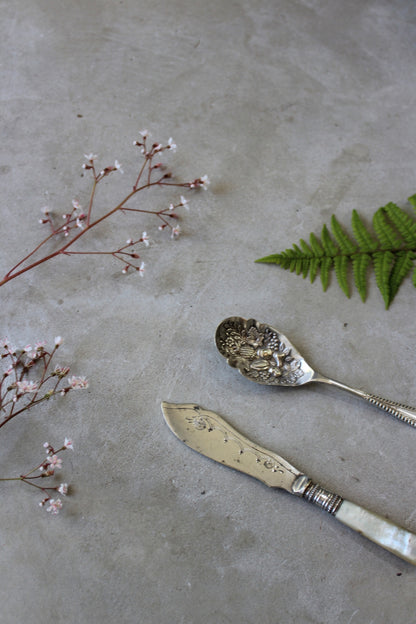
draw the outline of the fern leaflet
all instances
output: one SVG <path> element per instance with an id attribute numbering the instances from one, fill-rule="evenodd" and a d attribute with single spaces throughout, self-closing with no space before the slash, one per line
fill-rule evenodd
<path id="1" fill-rule="evenodd" d="M 355 285 L 363 302 L 367 295 L 367 274 L 372 266 L 377 284 L 387 309 L 391 304 L 405 278 L 412 272 L 412 283 L 416 288 L 416 219 L 392 202 L 378 209 L 373 216 L 374 233 L 368 229 L 355 209 L 352 213 L 352 229 L 355 241 L 345 232 L 335 216 L 332 216 L 330 229 L 324 224 L 320 237 L 311 232 L 308 243 L 303 239 L 285 251 L 260 258 L 255 262 L 264 263 L 273 263 L 304 277 L 308 276 L 313 283 L 319 271 L 323 290 L 326 291 L 329 285 L 331 272 L 333 268 L 339 285 L 346 296 L 350 297 L 350 282 L 349 269 L 351 265 Z M 408 199 L 412 207 L 416 212 L 416 194 Z"/>

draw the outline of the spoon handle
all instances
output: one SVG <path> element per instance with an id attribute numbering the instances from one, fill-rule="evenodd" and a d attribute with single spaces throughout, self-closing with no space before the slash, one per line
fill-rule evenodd
<path id="1" fill-rule="evenodd" d="M 335 380 L 320 376 L 313 379 L 313 381 L 326 383 L 338 387 L 364 399 L 373 405 L 387 412 L 394 417 L 416 428 L 416 409 L 410 406 L 404 405 L 366 392 L 361 390 L 350 387 Z"/>

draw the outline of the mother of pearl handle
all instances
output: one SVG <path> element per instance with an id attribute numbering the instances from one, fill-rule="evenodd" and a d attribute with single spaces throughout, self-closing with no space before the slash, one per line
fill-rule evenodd
<path id="1" fill-rule="evenodd" d="M 391 552 L 408 562 L 416 565 L 416 535 L 375 514 L 356 504 L 346 500 L 343 501 L 334 515 L 339 521 Z"/>
<path id="2" fill-rule="evenodd" d="M 337 494 L 326 489 L 314 482 L 307 475 L 300 475 L 293 484 L 291 489 L 292 493 L 303 498 L 319 507 L 332 515 L 344 524 L 375 543 L 410 563 L 416 565 L 416 535 L 386 519 L 356 504 L 344 499 Z"/>

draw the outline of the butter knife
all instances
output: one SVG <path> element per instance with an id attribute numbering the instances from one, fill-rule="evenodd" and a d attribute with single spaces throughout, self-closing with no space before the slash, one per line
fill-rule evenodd
<path id="1" fill-rule="evenodd" d="M 406 561 L 416 565 L 416 535 L 375 514 L 356 504 L 344 499 L 339 495 L 325 489 L 313 481 L 283 458 L 251 441 L 241 434 L 216 413 L 206 410 L 195 404 L 174 404 L 162 401 L 162 410 L 166 423 L 175 435 L 190 448 L 222 464 L 240 471 L 258 479 L 270 487 L 283 489 L 316 505 L 347 526 Z"/>

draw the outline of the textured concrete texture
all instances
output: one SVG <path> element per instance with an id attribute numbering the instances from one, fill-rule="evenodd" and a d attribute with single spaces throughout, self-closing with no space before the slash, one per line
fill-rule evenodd
<path id="1" fill-rule="evenodd" d="M 280 390 L 254 385 L 227 366 L 213 344 L 216 325 L 229 315 L 253 317 L 276 326 L 289 336 L 312 365 L 342 381 L 409 404 L 415 404 L 416 291 L 408 279 L 387 313 L 372 276 L 365 305 L 356 292 L 347 300 L 335 282 L 324 294 L 318 281 L 313 285 L 280 268 L 253 263 L 258 257 L 284 249 L 313 231 L 318 234 L 333 212 L 348 228 L 353 207 L 370 223 L 374 210 L 391 199 L 411 212 L 405 198 L 415 192 L 416 93 L 414 84 L 416 8 L 412 0 L 54 0 L 1 1 L 1 133 L 2 229 L 0 257 L 2 275 L 41 240 L 40 208 L 46 204 L 58 215 L 69 210 L 73 198 L 86 206 L 91 184 L 81 167 L 84 153 L 96 152 L 101 167 L 120 160 L 125 175 L 114 174 L 98 191 L 97 210 L 112 207 L 132 186 L 138 153 L 132 143 L 146 127 L 157 141 L 175 140 L 179 149 L 167 159 L 177 174 L 188 179 L 207 173 L 212 181 L 208 192 L 189 193 L 190 211 L 183 211 L 182 236 L 173 242 L 150 215 L 121 215 L 96 231 L 84 249 L 101 250 L 146 230 L 154 243 L 143 251 L 146 275 L 121 275 L 122 265 L 107 257 L 63 257 L 40 266 L 1 287 L 1 332 L 19 345 L 63 335 L 60 360 L 90 380 L 89 390 L 51 401 L 1 429 L 1 475 L 19 474 L 38 460 L 45 440 L 58 445 L 66 434 L 74 439 L 74 452 L 65 454 L 62 477 L 73 489 L 56 518 L 37 506 L 41 497 L 31 488 L 11 483 L 1 483 L 1 561 L 0 606 L 2 623 L 251 624 L 415 624 L 415 568 L 361 537 L 318 509 L 199 456 L 180 443 L 164 425 L 160 401 L 197 402 L 224 415 L 248 436 L 280 453 L 330 489 L 416 532 L 415 430 L 355 398 L 328 387 Z M 158 193 L 157 189 L 144 196 L 142 206 L 152 210 L 179 199 L 180 189 Z"/>

